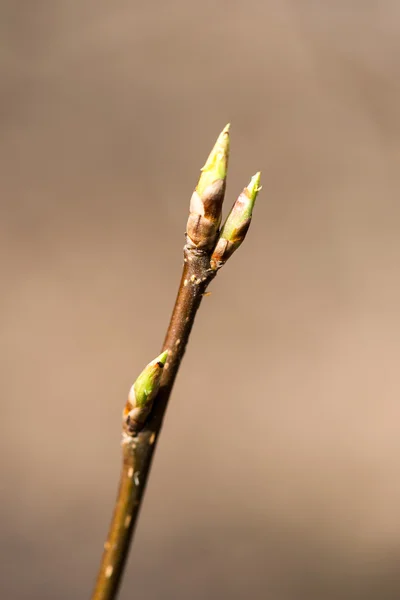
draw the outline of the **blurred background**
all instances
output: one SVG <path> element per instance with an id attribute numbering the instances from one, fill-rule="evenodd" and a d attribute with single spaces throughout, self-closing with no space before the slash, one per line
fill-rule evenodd
<path id="1" fill-rule="evenodd" d="M 0 588 L 2 597 L 16 600 L 89 598 L 114 502 L 120 466 L 120 415 L 130 386 L 142 368 L 159 353 L 179 281 L 189 200 L 200 170 L 221 128 L 232 122 L 230 171 L 226 209 L 259 168 L 264 184 L 247 241 L 216 278 L 199 314 L 166 417 L 120 599 L 254 599 L 280 600 L 394 600 L 400 598 L 400 420 L 398 358 L 400 351 L 400 210 L 398 201 L 400 186 L 400 6 L 397 0 L 257 0 L 212 2 L 107 0 L 1 0 L 0 5 L 1 142 L 1 391 L 2 437 Z"/>

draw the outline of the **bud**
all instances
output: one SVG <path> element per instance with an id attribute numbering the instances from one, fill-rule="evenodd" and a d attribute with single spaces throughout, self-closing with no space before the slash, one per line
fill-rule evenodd
<path id="1" fill-rule="evenodd" d="M 131 387 L 126 405 L 123 412 L 123 418 L 128 433 L 135 434 L 140 430 L 152 408 L 154 398 L 157 394 L 159 389 L 164 366 L 168 356 L 168 351 L 165 351 L 147 365 Z"/>
<path id="2" fill-rule="evenodd" d="M 196 188 L 190 202 L 190 213 L 186 230 L 188 242 L 193 244 L 196 248 L 210 250 L 214 246 L 221 220 L 222 207 L 225 192 L 229 153 L 229 123 L 220 134 L 203 168 Z"/>
<path id="3" fill-rule="evenodd" d="M 230 257 L 241 244 L 244 240 L 250 225 L 253 209 L 257 195 L 260 190 L 260 172 L 253 176 L 249 184 L 240 195 L 233 206 L 221 230 L 218 241 L 211 257 L 211 266 L 214 270 L 220 268 Z"/>

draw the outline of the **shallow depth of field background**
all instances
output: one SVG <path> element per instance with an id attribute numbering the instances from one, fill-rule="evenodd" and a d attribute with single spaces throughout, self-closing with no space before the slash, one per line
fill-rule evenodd
<path id="1" fill-rule="evenodd" d="M 400 192 L 400 6 L 397 0 L 304 0 L 188 1 L 3 0 L 0 4 L 1 234 L 2 290 L 0 298 L 2 454 L 0 534 L 1 596 L 15 600 L 89 598 L 115 497 L 120 464 L 120 414 L 130 386 L 142 367 L 160 351 L 180 275 L 188 202 L 201 167 L 221 128 L 232 122 L 232 147 L 226 208 L 257 169 L 263 170 L 263 186 L 248 239 L 215 280 L 200 312 L 166 418 L 120 600 L 252 599 L 269 600 L 394 600 L 400 598 L 400 311 Z"/>

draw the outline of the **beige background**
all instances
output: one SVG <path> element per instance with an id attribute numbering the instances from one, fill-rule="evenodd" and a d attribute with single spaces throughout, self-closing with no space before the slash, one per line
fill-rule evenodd
<path id="1" fill-rule="evenodd" d="M 227 198 L 228 206 L 255 170 L 262 169 L 264 185 L 248 240 L 215 281 L 199 315 L 165 423 L 121 598 L 159 599 L 390 600 L 400 598 L 400 497 L 399 312 L 400 6 L 397 0 L 282 0 L 138 2 L 134 0 L 3 0 L 0 4 L 1 139 L 0 143 L 2 292 L 1 297 L 1 597 L 16 600 L 89 598 L 115 494 L 119 468 L 120 412 L 133 379 L 160 348 L 176 292 L 189 199 L 200 169 L 219 131 L 230 120 L 232 124 L 232 151 Z"/>

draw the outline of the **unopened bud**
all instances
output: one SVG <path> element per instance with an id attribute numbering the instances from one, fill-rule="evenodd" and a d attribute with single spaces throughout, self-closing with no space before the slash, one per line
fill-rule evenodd
<path id="1" fill-rule="evenodd" d="M 211 266 L 214 270 L 220 268 L 237 249 L 244 240 L 251 222 L 252 213 L 257 195 L 260 189 L 260 172 L 251 178 L 251 181 L 239 196 L 232 208 L 221 230 L 218 241 L 211 257 Z"/>
<path id="2" fill-rule="evenodd" d="M 220 134 L 203 168 L 196 188 L 192 196 L 190 204 L 190 213 L 186 231 L 188 239 L 196 248 L 211 249 L 215 243 L 218 230 L 221 221 L 222 207 L 225 192 L 229 153 L 229 123 Z"/>
<path id="3" fill-rule="evenodd" d="M 159 390 L 163 369 L 167 359 L 168 351 L 165 351 L 147 365 L 131 387 L 126 405 L 123 412 L 124 423 L 129 434 L 134 435 L 140 430 L 152 408 L 153 401 Z"/>

